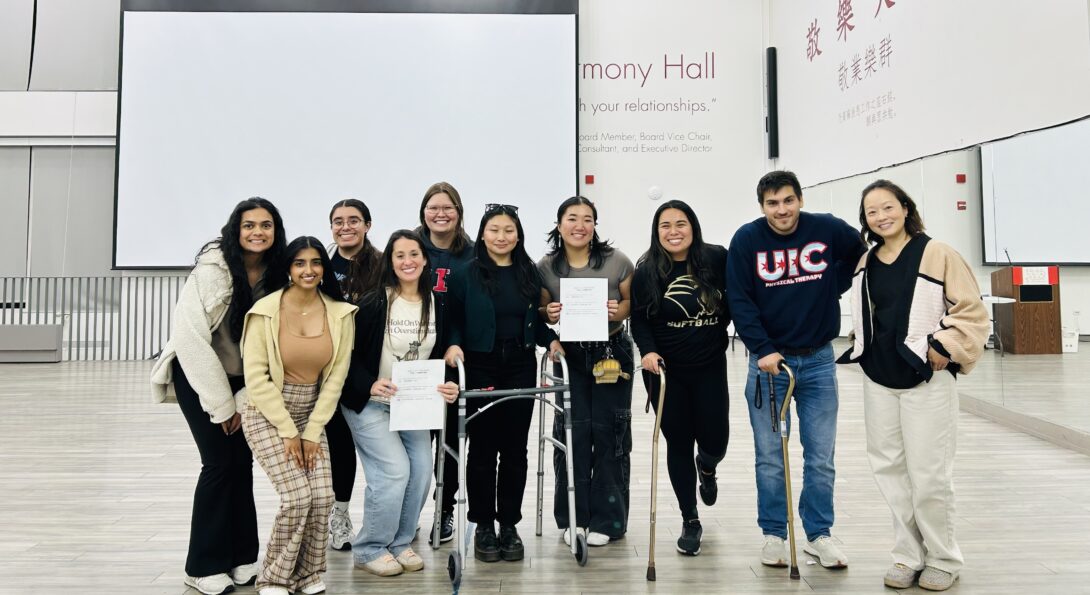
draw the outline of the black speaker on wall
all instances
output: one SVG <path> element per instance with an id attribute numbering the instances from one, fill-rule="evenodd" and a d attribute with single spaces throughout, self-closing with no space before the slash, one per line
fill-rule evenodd
<path id="1" fill-rule="evenodd" d="M 766 52 L 766 100 L 767 112 L 765 125 L 768 142 L 768 159 L 777 158 L 779 154 L 778 139 L 778 113 L 777 88 L 776 47 L 767 47 Z"/>

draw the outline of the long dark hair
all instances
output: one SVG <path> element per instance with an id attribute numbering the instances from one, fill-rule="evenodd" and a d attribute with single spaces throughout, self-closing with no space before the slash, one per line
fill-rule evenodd
<path id="1" fill-rule="evenodd" d="M 666 209 L 677 209 L 684 213 L 692 227 L 692 242 L 687 255 L 686 262 L 688 274 L 692 275 L 700 291 L 702 300 L 708 304 L 715 304 L 717 310 L 722 306 L 722 300 L 712 283 L 714 275 L 707 262 L 706 253 L 706 245 L 702 236 L 701 226 L 693 209 L 685 202 L 678 200 L 669 200 L 661 205 L 655 212 L 652 221 L 650 247 L 637 261 L 637 269 L 644 269 L 649 282 L 638 297 L 639 302 L 646 304 L 648 317 L 657 314 L 668 277 L 674 262 L 669 254 L 662 246 L 658 238 L 658 226 L 661 215 Z"/>
<path id="2" fill-rule="evenodd" d="M 925 228 L 915 202 L 902 188 L 889 180 L 879 179 L 866 186 L 861 193 L 859 212 L 859 218 L 861 225 L 860 235 L 865 243 L 879 245 L 883 243 L 883 238 L 869 229 L 864 204 L 864 198 L 872 191 L 878 189 L 884 189 L 892 193 L 901 205 L 907 210 L 904 226 L 905 231 L 910 238 L 923 233 Z"/>
<path id="3" fill-rule="evenodd" d="M 595 225 L 599 219 L 596 207 L 593 202 L 582 196 L 574 196 L 567 199 L 560 204 L 557 213 L 556 226 L 548 232 L 547 241 L 550 246 L 548 255 L 553 256 L 551 267 L 556 276 L 564 276 L 570 272 L 570 264 L 567 259 L 559 229 L 561 222 L 566 211 L 572 206 L 583 205 L 590 207 Z M 590 245 L 590 251 L 589 264 L 592 269 L 597 270 L 603 266 L 606 257 L 614 251 L 609 241 L 600 240 L 596 226 Z"/>
<path id="4" fill-rule="evenodd" d="M 274 226 L 272 245 L 262 254 L 261 262 L 265 269 L 261 283 L 265 293 L 271 293 L 280 289 L 287 283 L 286 269 L 283 265 L 282 256 L 286 243 L 286 236 L 282 218 L 277 208 L 269 200 L 259 197 L 252 197 L 241 201 L 234 207 L 226 224 L 221 228 L 219 238 L 205 244 L 197 253 L 197 260 L 204 254 L 214 249 L 220 250 L 227 265 L 232 279 L 232 290 L 227 321 L 232 340 L 238 342 L 241 338 L 245 316 L 253 305 L 254 300 L 243 258 L 245 252 L 239 242 L 243 214 L 248 211 L 260 208 L 269 212 L 272 217 Z"/>
<path id="5" fill-rule="evenodd" d="M 365 293 L 376 286 L 381 265 L 379 253 L 368 237 L 368 233 L 364 232 L 363 244 L 360 249 L 350 260 L 346 276 L 341 285 L 341 289 L 347 300 L 355 302 Z M 337 209 L 343 207 L 350 207 L 359 211 L 365 225 L 371 226 L 372 217 L 368 208 L 361 200 L 350 198 L 339 201 L 330 209 L 329 220 L 331 227 L 334 214 Z"/>
<path id="6" fill-rule="evenodd" d="M 490 295 L 494 296 L 498 288 L 497 282 L 498 266 L 487 251 L 487 247 L 483 241 L 483 233 L 488 222 L 496 216 L 505 215 L 513 219 L 518 236 L 518 240 L 512 252 L 512 258 L 520 293 L 527 299 L 536 304 L 540 299 L 540 288 L 541 280 L 539 272 L 527 253 L 524 246 L 526 238 L 516 208 L 508 205 L 497 205 L 486 211 L 481 220 L 474 247 L 475 257 L 470 266 L 470 271 L 474 278 L 483 284 Z"/>
<path id="7" fill-rule="evenodd" d="M 400 280 L 397 276 L 392 261 L 395 242 L 400 239 L 406 239 L 415 242 L 418 246 L 424 259 L 424 268 L 417 282 L 417 288 L 422 300 L 420 327 L 418 336 L 421 340 L 426 335 L 430 321 L 430 314 L 433 298 L 431 287 L 432 272 L 427 251 L 420 236 L 412 230 L 402 229 L 392 233 L 382 254 L 382 264 L 378 287 L 369 293 L 365 300 L 375 299 L 390 288 L 395 296 L 399 292 Z M 386 319 L 388 323 L 393 302 L 392 296 L 387 305 Z M 390 327 L 387 323 L 387 332 Z"/>
<path id="8" fill-rule="evenodd" d="M 420 226 L 415 231 L 422 236 L 431 238 L 431 234 L 427 226 L 425 216 L 425 210 L 430 199 L 437 194 L 444 193 L 449 196 L 458 215 L 458 222 L 455 237 L 450 247 L 449 252 L 456 255 L 464 251 L 469 242 L 469 238 L 464 228 L 464 209 L 462 200 L 459 193 L 450 183 L 443 181 L 432 184 L 426 191 L 420 206 L 419 213 Z"/>
<path id="9" fill-rule="evenodd" d="M 301 236 L 291 241 L 283 251 L 283 266 L 286 272 L 290 272 L 291 263 L 300 252 L 308 248 L 313 248 L 319 253 L 323 270 L 321 282 L 318 289 L 335 301 L 343 302 L 345 299 L 339 288 L 336 276 L 333 270 L 332 263 L 321 241 L 311 236 Z"/>

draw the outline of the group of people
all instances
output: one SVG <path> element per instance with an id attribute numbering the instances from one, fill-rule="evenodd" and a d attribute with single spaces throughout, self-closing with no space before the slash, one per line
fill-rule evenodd
<path id="1" fill-rule="evenodd" d="M 893 565 L 885 577 L 886 586 L 946 589 L 956 580 L 963 561 L 953 531 L 952 463 L 956 437 L 956 375 L 970 371 L 984 344 L 989 322 L 974 277 L 956 251 L 926 236 L 916 205 L 900 187 L 881 179 L 863 190 L 859 210 L 862 233 L 832 215 L 804 213 L 802 189 L 793 173 L 778 170 L 762 177 L 756 189 L 762 217 L 742 226 L 727 247 L 705 242 L 697 215 L 685 201 L 667 200 L 653 214 L 649 247 L 635 263 L 597 234 L 597 206 L 581 195 L 562 201 L 548 236 L 549 252 L 535 264 L 527 252 L 517 205 L 487 204 L 474 240 L 464 230 L 464 208 L 457 190 L 445 181 L 431 185 L 419 206 L 419 228 L 395 231 L 380 253 L 367 238 L 372 216 L 364 203 L 351 199 L 335 203 L 329 217 L 334 243 L 328 250 L 313 236 L 288 241 L 276 206 L 258 197 L 239 202 L 217 239 L 202 247 L 175 309 L 173 333 L 151 375 L 158 397 L 175 394 L 201 455 L 202 468 L 195 492 L 185 584 L 215 595 L 254 581 L 262 595 L 323 592 L 327 548 L 351 549 L 357 567 L 382 577 L 421 569 L 425 561 L 411 548 L 433 475 L 446 451 L 437 431 L 390 431 L 390 406 L 398 397 L 391 370 L 397 360 L 444 359 L 449 378 L 435 389 L 446 400 L 446 445 L 456 450 L 458 385 L 449 380 L 459 359 L 465 364 L 467 389 L 534 387 L 538 346 L 568 363 L 571 408 L 553 419 L 557 438 L 571 424 L 573 477 L 568 477 L 563 452 L 555 452 L 554 518 L 568 545 L 578 531 L 592 547 L 625 537 L 630 507 L 632 386 L 637 345 L 647 394 L 657 394 L 664 367 L 670 372 L 660 416 L 671 484 L 683 518 L 677 552 L 697 556 L 703 539 L 696 496 L 709 507 L 718 499 L 716 470 L 726 453 L 729 435 L 726 351 L 730 321 L 750 352 L 745 392 L 756 449 L 757 519 L 764 536 L 761 563 L 786 567 L 786 498 L 779 430 L 770 423 L 772 401 L 787 390 L 782 364 L 792 368 L 804 467 L 799 513 L 806 536 L 804 550 L 828 568 L 846 567 L 848 560 L 832 537 L 838 395 L 832 341 L 840 332 L 839 297 L 851 289 L 853 334 L 841 362 L 862 364 L 868 457 L 894 518 Z M 477 561 L 522 560 L 521 519 L 533 401 L 511 400 L 491 406 L 468 424 L 467 485 L 459 486 L 455 462 L 447 457 L 437 528 L 440 542 L 453 538 L 455 492 L 465 489 Z M 550 327 L 565 316 L 559 287 L 562 278 L 607 279 L 608 338 L 602 342 L 565 341 Z M 282 500 L 260 567 L 251 460 L 257 459 Z M 358 454 L 367 480 L 361 529 L 355 533 L 348 513 Z M 569 527 L 568 486 L 575 486 L 576 527 Z M 469 415 L 498 399 L 470 399 Z M 600 373 L 607 362 L 620 373 Z"/>

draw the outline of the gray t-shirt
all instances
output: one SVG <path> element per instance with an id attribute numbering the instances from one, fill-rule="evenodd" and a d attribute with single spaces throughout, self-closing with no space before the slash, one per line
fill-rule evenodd
<path id="1" fill-rule="evenodd" d="M 628 257 L 619 250 L 614 249 L 612 253 L 605 257 L 603 264 L 599 269 L 593 269 L 590 265 L 580 268 L 571 267 L 566 277 L 573 278 L 606 278 L 608 282 L 608 299 L 621 300 L 619 284 L 633 274 L 634 266 Z M 558 301 L 560 293 L 560 278 L 553 270 L 552 266 L 554 258 L 563 258 L 563 255 L 547 255 L 540 260 L 537 265 L 543 280 L 543 287 L 552 297 L 552 301 Z M 611 334 L 620 328 L 624 322 L 616 321 L 610 321 L 609 330 Z"/>

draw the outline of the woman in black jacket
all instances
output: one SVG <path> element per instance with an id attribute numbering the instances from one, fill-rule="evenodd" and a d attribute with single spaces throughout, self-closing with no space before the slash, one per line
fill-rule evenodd
<path id="1" fill-rule="evenodd" d="M 358 566 L 380 577 L 423 569 L 423 560 L 410 548 L 432 476 L 429 430 L 390 431 L 390 406 L 397 394 L 397 387 L 391 382 L 393 362 L 440 358 L 443 352 L 441 311 L 434 306 L 427 252 L 419 236 L 409 230 L 398 230 L 391 235 L 382 258 L 382 274 L 379 288 L 364 296 L 357 314 L 355 345 L 346 387 L 341 398 L 341 409 L 359 453 L 367 481 L 364 516 L 361 530 L 352 543 L 353 555 Z M 452 381 L 436 387 L 448 403 L 457 399 L 458 387 Z"/>
<path id="2" fill-rule="evenodd" d="M 678 553 L 695 556 L 700 553 L 702 533 L 696 502 L 698 475 L 700 496 L 706 505 L 713 505 L 717 499 L 716 466 L 725 456 L 729 436 L 726 367 L 724 354 L 728 337 L 726 328 L 730 318 L 725 296 L 726 248 L 703 242 L 700 224 L 694 211 L 684 201 L 672 200 L 660 205 L 653 218 L 650 248 L 638 261 L 633 280 L 632 332 L 641 353 L 645 384 L 649 395 L 658 394 L 659 359 L 663 360 L 670 371 L 663 408 L 661 427 L 667 443 L 667 464 L 670 478 L 683 518 L 683 528 L 677 544 Z"/>
<path id="3" fill-rule="evenodd" d="M 465 358 L 468 388 L 516 389 L 533 387 L 536 383 L 535 345 L 548 346 L 552 355 L 562 350 L 556 335 L 538 315 L 537 308 L 541 292 L 541 280 L 536 267 L 523 247 L 525 237 L 515 206 L 488 204 L 477 235 L 474 258 L 463 273 L 454 273 L 447 298 L 450 344 L 444 359 L 453 367 L 457 358 Z M 467 460 L 468 519 L 478 524 L 475 536 L 475 557 L 480 561 L 521 560 L 525 553 L 515 526 L 522 518 L 521 508 L 527 473 L 527 440 L 533 409 L 533 400 L 516 399 L 491 408 L 468 425 L 469 449 Z M 472 414 L 494 398 L 469 400 L 467 413 Z M 494 524 L 498 519 L 500 527 L 498 539 Z"/>

